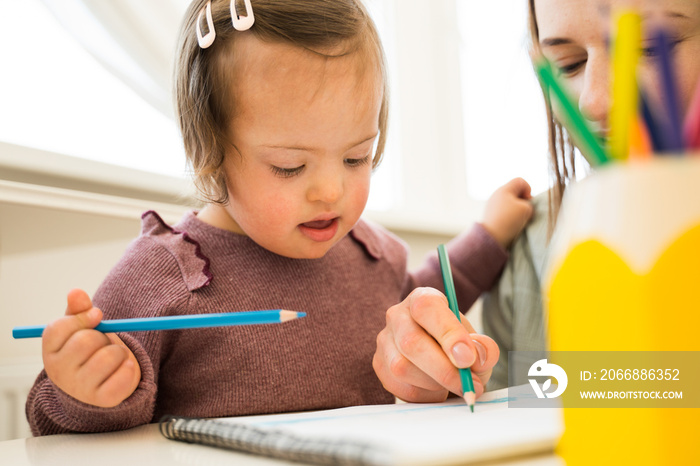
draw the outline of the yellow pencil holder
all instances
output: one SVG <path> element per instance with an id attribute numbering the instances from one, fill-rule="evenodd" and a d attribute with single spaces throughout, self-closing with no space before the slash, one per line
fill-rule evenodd
<path id="1" fill-rule="evenodd" d="M 700 157 L 696 156 L 658 156 L 649 160 L 606 166 L 567 190 L 551 248 L 549 271 L 544 282 L 545 310 L 549 334 L 549 350 L 555 351 L 700 351 Z M 614 464 L 700 464 L 700 448 L 697 437 L 700 409 L 675 408 L 569 408 L 564 406 L 565 432 L 556 450 L 569 465 Z"/>

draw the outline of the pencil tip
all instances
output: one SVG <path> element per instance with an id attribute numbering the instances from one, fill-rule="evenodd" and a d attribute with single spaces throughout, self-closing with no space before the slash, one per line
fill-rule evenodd
<path id="1" fill-rule="evenodd" d="M 306 312 L 300 312 L 285 310 L 280 310 L 280 320 L 281 322 L 285 322 L 291 320 L 304 317 L 306 316 Z"/>
<path id="2" fill-rule="evenodd" d="M 464 394 L 464 398 L 472 413 L 474 412 L 475 398 L 475 393 L 470 391 L 465 393 Z"/>

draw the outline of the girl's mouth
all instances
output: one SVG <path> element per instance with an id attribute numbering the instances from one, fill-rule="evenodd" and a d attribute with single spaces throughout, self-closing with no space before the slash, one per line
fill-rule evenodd
<path id="1" fill-rule="evenodd" d="M 324 229 L 329 227 L 335 219 L 330 219 L 326 220 L 322 220 L 307 222 L 303 224 L 302 225 L 308 228 L 317 229 Z"/>
<path id="2" fill-rule="evenodd" d="M 299 225 L 300 232 L 314 241 L 323 242 L 331 240 L 335 235 L 338 229 L 338 218 L 323 220 L 317 220 L 304 223 Z"/>

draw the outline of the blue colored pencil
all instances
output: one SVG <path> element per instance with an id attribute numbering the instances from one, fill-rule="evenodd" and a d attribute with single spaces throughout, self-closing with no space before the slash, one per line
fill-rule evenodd
<path id="1" fill-rule="evenodd" d="M 677 85 L 671 57 L 672 47 L 670 40 L 667 34 L 663 29 L 659 29 L 655 35 L 655 42 L 657 45 L 659 57 L 659 63 L 663 92 L 664 92 L 662 101 L 666 102 L 668 117 L 668 147 L 665 149 L 679 154 L 684 151 L 685 145 L 683 139 L 683 126 L 681 120 L 681 114 L 677 89 Z"/>
<path id="2" fill-rule="evenodd" d="M 456 296 L 456 292 L 450 266 L 449 258 L 446 251 L 445 246 L 441 244 L 438 247 L 438 257 L 446 295 L 449 307 L 461 323 L 461 315 L 458 306 Z M 458 368 L 463 390 L 463 395 L 472 412 L 474 411 L 475 394 L 472 376 L 470 368 Z"/>
<path id="3" fill-rule="evenodd" d="M 298 312 L 279 309 L 275 310 L 248 311 L 223 313 L 188 315 L 128 319 L 106 320 L 99 323 L 95 329 L 104 333 L 127 332 L 198 328 L 226 326 L 280 323 L 306 316 L 305 312 Z M 22 326 L 13 328 L 13 337 L 16 339 L 41 337 L 46 325 L 37 326 Z"/>

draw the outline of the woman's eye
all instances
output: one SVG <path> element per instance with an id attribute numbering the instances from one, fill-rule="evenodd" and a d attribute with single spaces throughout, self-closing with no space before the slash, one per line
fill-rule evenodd
<path id="1" fill-rule="evenodd" d="M 559 66 L 560 73 L 561 75 L 570 76 L 574 74 L 582 68 L 586 63 L 585 59 L 581 61 L 575 62 L 567 65 Z"/>
<path id="2" fill-rule="evenodd" d="M 648 58 L 653 58 L 658 57 L 660 51 L 658 46 L 650 46 L 648 47 L 643 47 L 641 53 L 642 56 Z"/>
<path id="3" fill-rule="evenodd" d="M 657 58 L 661 52 L 661 48 L 657 43 L 648 47 L 643 47 L 641 53 L 643 57 L 650 58 Z M 672 52 L 677 44 L 678 44 L 682 41 L 677 40 L 669 42 L 669 51 Z"/>
<path id="4" fill-rule="evenodd" d="M 347 158 L 344 160 L 346 164 L 352 167 L 358 167 L 366 164 L 369 163 L 371 156 L 369 155 L 366 156 L 361 158 Z"/>
<path id="5" fill-rule="evenodd" d="M 283 168 L 275 166 L 270 167 L 273 173 L 277 176 L 284 178 L 289 178 L 297 175 L 301 173 L 306 166 L 302 165 L 294 168 Z"/>

